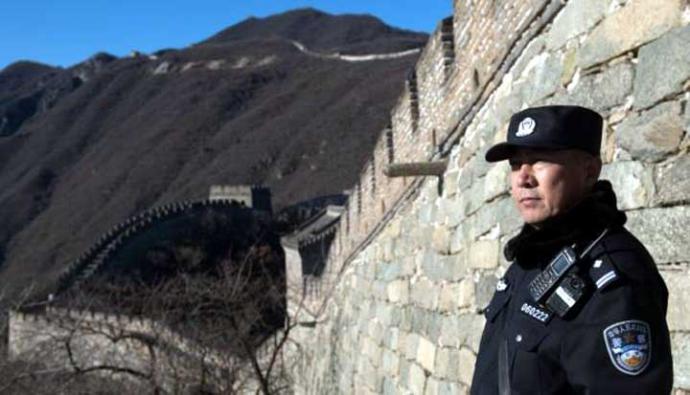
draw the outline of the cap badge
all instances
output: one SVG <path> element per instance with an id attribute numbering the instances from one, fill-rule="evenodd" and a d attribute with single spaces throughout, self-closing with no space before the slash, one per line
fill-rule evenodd
<path id="1" fill-rule="evenodd" d="M 518 127 L 518 131 L 515 133 L 516 137 L 522 137 L 527 136 L 533 133 L 535 128 L 536 124 L 535 120 L 529 117 L 527 117 L 521 121 Z"/>

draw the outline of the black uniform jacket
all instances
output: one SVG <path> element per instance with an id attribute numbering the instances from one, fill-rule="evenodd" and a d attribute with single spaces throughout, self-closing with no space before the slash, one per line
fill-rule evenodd
<path id="1" fill-rule="evenodd" d="M 486 322 L 476 363 L 471 394 L 669 394 L 672 386 L 672 364 L 668 328 L 665 320 L 668 294 L 666 287 L 651 257 L 642 244 L 624 228 L 625 214 L 616 209 L 616 197 L 607 181 L 598 181 L 591 195 L 563 216 L 551 220 L 538 230 L 527 226 L 507 244 L 504 253 L 513 262 L 497 286 L 497 290 L 485 311 Z M 532 300 L 528 292 L 528 284 L 563 247 L 575 244 L 578 253 L 608 228 L 608 232 L 577 265 L 587 285 L 587 291 L 570 312 L 562 318 Z"/>

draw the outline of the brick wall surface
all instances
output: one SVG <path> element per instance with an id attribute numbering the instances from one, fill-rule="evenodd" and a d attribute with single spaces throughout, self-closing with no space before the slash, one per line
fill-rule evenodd
<path id="1" fill-rule="evenodd" d="M 628 213 L 628 228 L 644 242 L 654 257 L 670 291 L 668 320 L 672 333 L 676 388 L 690 390 L 690 291 L 686 285 L 690 272 L 690 156 L 690 143 L 690 4 L 680 0 L 571 0 L 566 2 L 541 0 L 455 0 L 451 40 L 444 43 L 442 23 L 430 39 L 414 71 L 419 119 L 414 120 L 414 98 L 408 81 L 391 113 L 392 140 L 383 133 L 341 220 L 320 289 L 308 302 L 318 314 L 315 325 L 304 326 L 294 333 L 302 361 L 294 366 L 296 393 L 384 393 L 441 394 L 465 393 L 469 386 L 484 319 L 477 311 L 486 304 L 507 264 L 501 253 L 504 244 L 522 225 L 508 194 L 507 164 L 488 165 L 482 158 L 486 148 L 505 137 L 505 128 L 511 114 L 527 106 L 550 104 L 580 104 L 602 112 L 607 122 L 602 148 L 604 167 L 602 177 L 611 181 L 619 197 L 619 207 Z M 395 163 L 447 158 L 450 164 L 441 180 L 431 177 L 388 178 L 382 173 L 389 160 L 391 141 Z"/>

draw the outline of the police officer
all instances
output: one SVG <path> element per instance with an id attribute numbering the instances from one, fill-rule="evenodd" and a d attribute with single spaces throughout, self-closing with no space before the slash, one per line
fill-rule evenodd
<path id="1" fill-rule="evenodd" d="M 601 167 L 599 156 L 603 120 L 599 114 L 586 108 L 574 106 L 550 106 L 527 109 L 516 114 L 510 119 L 507 141 L 491 147 L 485 155 L 489 163 L 508 159 L 511 169 L 511 195 L 525 223 L 520 232 L 505 245 L 504 254 L 511 263 L 504 277 L 498 281 L 493 298 L 485 310 L 486 323 L 479 348 L 471 390 L 471 394 L 668 394 L 672 387 L 672 364 L 666 315 L 668 292 L 652 258 L 642 244 L 623 227 L 627 216 L 616 208 L 616 196 L 609 182 L 598 180 Z"/>

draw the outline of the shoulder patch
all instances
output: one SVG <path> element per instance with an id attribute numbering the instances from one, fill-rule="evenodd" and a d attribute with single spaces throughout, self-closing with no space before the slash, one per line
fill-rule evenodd
<path id="1" fill-rule="evenodd" d="M 616 369 L 628 375 L 637 375 L 643 372 L 648 365 L 651 359 L 651 334 L 649 326 L 646 322 L 638 320 L 626 320 L 614 324 L 604 329 L 603 334 L 605 344 L 612 363 Z"/>
<path id="2" fill-rule="evenodd" d="M 594 260 L 589 270 L 589 274 L 597 289 L 602 289 L 616 281 L 619 277 L 617 270 L 606 255 L 602 255 Z"/>

